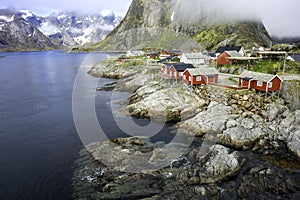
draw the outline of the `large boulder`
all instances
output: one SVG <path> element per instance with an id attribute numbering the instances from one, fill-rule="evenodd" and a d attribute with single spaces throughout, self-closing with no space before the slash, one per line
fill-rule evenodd
<path id="1" fill-rule="evenodd" d="M 226 180 L 236 175 L 244 164 L 245 160 L 237 151 L 233 151 L 221 145 L 212 145 L 207 154 L 203 156 L 201 150 L 194 150 L 195 157 L 199 160 L 184 171 L 179 176 L 179 181 L 185 184 L 190 185 L 209 184 L 218 182 Z"/>
<path id="2" fill-rule="evenodd" d="M 236 127 L 230 128 L 226 130 L 221 134 L 218 135 L 218 142 L 222 144 L 230 146 L 236 148 L 250 149 L 258 140 L 266 135 L 266 134 L 261 128 L 257 127 L 252 129 L 248 129 L 244 127 L 240 126 Z"/>
<path id="3" fill-rule="evenodd" d="M 300 81 L 296 80 L 292 80 L 294 81 L 285 81 L 282 88 L 282 94 L 285 94 L 281 96 L 285 101 L 285 103 L 290 107 L 288 108 L 295 109 L 300 109 Z"/>
<path id="4" fill-rule="evenodd" d="M 292 133 L 288 139 L 287 144 L 288 149 L 300 158 L 300 129 L 298 129 L 298 130 Z"/>
<path id="5" fill-rule="evenodd" d="M 201 112 L 192 118 L 184 121 L 179 124 L 179 131 L 190 135 L 197 136 L 201 136 L 207 133 L 211 133 L 212 132 L 217 133 L 221 133 L 226 127 L 226 123 L 229 119 L 233 119 L 237 116 L 230 114 L 232 107 L 224 105 L 224 104 L 212 101 L 209 105 L 207 109 Z"/>
<path id="6" fill-rule="evenodd" d="M 237 151 L 231 151 L 230 149 L 225 147 L 221 145 L 216 145 L 212 146 L 208 154 L 203 158 L 201 162 L 204 163 L 201 169 L 200 170 L 200 182 L 204 184 L 209 183 L 214 183 L 223 180 L 225 180 L 237 174 L 241 168 L 245 160 L 242 159 L 242 158 Z"/>
<path id="7" fill-rule="evenodd" d="M 130 105 L 126 108 L 129 112 L 131 116 L 142 118 L 151 118 L 160 121 L 179 121 L 188 117 L 192 116 L 198 112 L 206 105 L 205 101 L 189 90 L 183 84 L 179 82 L 176 87 L 171 87 L 165 83 L 155 81 L 150 83 L 145 86 L 138 89 L 130 98 Z"/>

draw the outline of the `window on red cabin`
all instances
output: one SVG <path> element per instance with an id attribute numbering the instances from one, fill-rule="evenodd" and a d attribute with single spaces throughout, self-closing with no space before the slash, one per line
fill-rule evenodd
<path id="1" fill-rule="evenodd" d="M 257 86 L 262 87 L 263 86 L 263 82 L 261 81 L 257 81 Z"/>
<path id="2" fill-rule="evenodd" d="M 271 82 L 269 83 L 268 84 L 268 88 L 272 88 L 273 87 L 273 83 Z"/>

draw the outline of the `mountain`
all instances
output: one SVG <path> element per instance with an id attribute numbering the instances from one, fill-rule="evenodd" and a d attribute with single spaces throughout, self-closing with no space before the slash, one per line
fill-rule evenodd
<path id="1" fill-rule="evenodd" d="M 55 43 L 59 45 L 70 46 L 70 47 L 94 44 L 100 41 L 106 37 L 116 26 L 121 21 L 121 17 L 115 17 L 115 15 L 112 11 L 104 10 L 99 13 L 95 14 L 83 14 L 72 12 L 64 11 L 60 11 L 56 12 L 45 18 L 38 28 L 46 35 Z"/>
<path id="2" fill-rule="evenodd" d="M 39 50 L 63 48 L 67 48 L 82 47 L 86 45 L 91 45 L 99 42 L 107 36 L 120 22 L 122 18 L 120 17 L 116 17 L 113 11 L 106 10 L 93 14 L 84 14 L 66 11 L 58 11 L 46 17 L 38 16 L 27 10 L 0 9 L 0 51 L 16 51 Z"/>
<path id="3" fill-rule="evenodd" d="M 43 34 L 34 24 L 39 22 L 40 19 L 29 12 L 25 12 L 23 11 L 17 12 L 5 9 L 0 9 L 0 51 L 6 51 L 31 50 L 37 50 L 52 49 L 57 47 L 52 43 L 50 39 Z"/>
<path id="4" fill-rule="evenodd" d="M 258 18 L 240 18 L 236 21 L 236 17 L 232 17 L 229 12 L 223 12 L 220 7 L 219 10 L 215 9 L 213 3 L 209 2 L 193 0 L 186 2 L 179 0 L 133 0 L 131 5 L 125 17 L 121 22 L 104 40 L 93 46 L 89 49 L 96 50 L 107 50 L 119 51 L 131 49 L 149 48 L 160 49 L 190 49 L 188 50 L 203 49 L 211 50 L 223 45 L 243 45 L 246 47 L 251 47 L 255 44 L 265 46 L 269 46 L 271 41 L 270 37 L 263 24 Z M 205 2 L 205 4 L 199 4 L 199 2 Z"/>

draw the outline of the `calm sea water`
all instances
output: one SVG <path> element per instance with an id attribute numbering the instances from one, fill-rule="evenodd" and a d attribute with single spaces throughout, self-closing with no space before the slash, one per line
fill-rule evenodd
<path id="1" fill-rule="evenodd" d="M 107 54 L 96 53 L 88 55 L 84 53 L 74 54 L 68 54 L 57 51 L 50 51 L 46 52 L 14 53 L 0 53 L 5 57 L 0 59 L 0 199 L 72 199 L 72 180 L 74 169 L 74 163 L 78 158 L 78 151 L 84 147 L 75 128 L 72 112 L 72 95 L 75 78 L 79 68 L 84 62 L 91 66 L 105 58 Z M 95 98 L 97 115 L 103 130 L 108 133 L 109 139 L 127 135 L 116 126 L 111 110 L 111 92 L 97 92 Z M 99 79 L 99 87 L 115 80 L 104 79 Z M 127 93 L 113 92 L 120 99 L 128 97 Z M 135 120 L 141 125 L 148 125 L 148 120 Z M 160 133 L 169 133 L 166 125 Z"/>

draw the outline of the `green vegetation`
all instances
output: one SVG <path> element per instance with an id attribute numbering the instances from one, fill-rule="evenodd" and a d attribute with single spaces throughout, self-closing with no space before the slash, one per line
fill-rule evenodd
<path id="1" fill-rule="evenodd" d="M 236 69 L 243 68 L 245 68 L 249 70 L 264 73 L 271 74 L 276 73 L 280 75 L 284 72 L 286 74 L 300 74 L 300 63 L 292 61 L 286 61 L 285 70 L 284 67 L 284 61 L 282 60 L 272 61 L 268 60 L 265 60 L 261 61 L 257 61 L 256 63 L 247 66 L 243 64 L 225 65 L 218 68 L 227 68 L 228 70 L 232 70 L 230 69 L 234 68 L 237 70 L 234 70 L 235 73 L 233 74 L 238 74 L 238 70 Z"/>
<path id="2" fill-rule="evenodd" d="M 266 43 L 267 39 L 266 36 L 267 32 L 264 27 L 260 27 L 260 23 L 250 22 L 246 22 L 236 23 L 232 22 L 232 23 L 221 24 L 215 25 L 208 25 L 202 28 L 200 32 L 193 37 L 200 43 L 204 45 L 207 50 L 211 50 L 221 45 L 241 45 L 247 48 L 252 48 L 253 43 L 258 43 L 264 46 L 269 45 Z"/>
<path id="3" fill-rule="evenodd" d="M 251 69 L 254 71 L 271 74 L 277 72 L 275 73 L 282 74 L 283 72 L 284 65 L 283 61 L 261 61 L 254 65 Z M 286 62 L 285 73 L 294 74 L 300 74 L 299 65 L 299 63 L 290 61 L 288 61 Z"/>
<path id="4" fill-rule="evenodd" d="M 142 66 L 146 65 L 146 60 L 144 59 L 131 59 L 127 61 L 120 64 L 119 66 L 122 67 L 131 67 L 138 66 Z"/>
<path id="5" fill-rule="evenodd" d="M 277 73 L 281 72 L 282 70 L 283 62 L 273 61 L 262 61 L 255 64 L 255 65 L 251 67 L 251 70 L 259 72 L 271 74 L 276 72 Z"/>
<path id="6" fill-rule="evenodd" d="M 277 44 L 273 46 L 272 45 L 272 50 L 275 51 L 279 51 L 294 52 L 298 52 L 300 51 L 296 45 L 286 44 Z"/>

